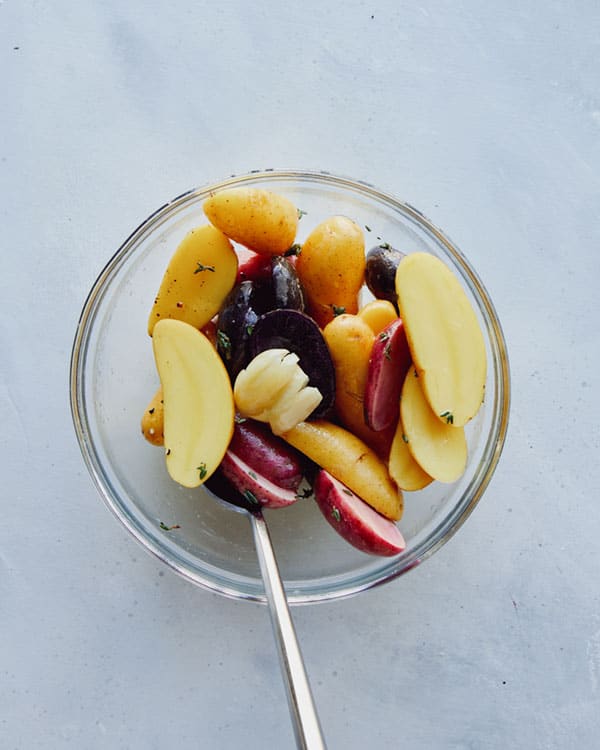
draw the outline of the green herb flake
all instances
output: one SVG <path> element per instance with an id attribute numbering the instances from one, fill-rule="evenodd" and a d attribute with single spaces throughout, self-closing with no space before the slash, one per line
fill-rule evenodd
<path id="1" fill-rule="evenodd" d="M 441 418 L 446 420 L 446 424 L 448 424 L 452 425 L 453 423 L 453 414 L 449 411 L 445 411 L 439 415 L 440 417 Z"/>
<path id="2" fill-rule="evenodd" d="M 383 341 L 387 341 L 390 337 L 390 336 L 389 332 L 385 331 L 382 331 L 378 336 L 379 340 Z"/>
<path id="3" fill-rule="evenodd" d="M 343 488 L 342 491 L 346 494 L 350 496 L 354 496 L 353 495 L 352 491 L 347 488 Z"/>
<path id="4" fill-rule="evenodd" d="M 308 487 L 310 488 L 306 488 L 300 492 L 296 493 L 295 497 L 299 500 L 304 499 L 306 499 L 312 495 L 312 488 Z"/>
<path id="5" fill-rule="evenodd" d="M 379 247 L 385 250 L 389 250 L 393 248 L 392 247 L 388 242 L 384 242 L 380 243 Z"/>
<path id="6" fill-rule="evenodd" d="M 256 506 L 260 505 L 259 501 L 258 500 L 252 491 L 248 489 L 247 489 L 242 493 L 246 500 L 253 505 L 257 505 Z"/>
<path id="7" fill-rule="evenodd" d="M 391 342 L 388 342 L 385 347 L 384 350 L 384 355 L 387 360 L 391 361 L 392 357 L 391 356 Z"/>
<path id="8" fill-rule="evenodd" d="M 180 525 L 176 524 L 174 525 L 168 526 L 162 521 L 160 521 L 160 528 L 164 531 L 170 531 L 181 528 Z"/>
<path id="9" fill-rule="evenodd" d="M 247 419 L 238 414 L 235 414 L 234 419 L 235 423 L 237 424 L 241 424 L 247 421 Z"/>
<path id="10" fill-rule="evenodd" d="M 217 330 L 217 340 L 218 348 L 220 349 L 226 360 L 231 360 L 231 341 L 228 335 L 222 330 Z"/>
<path id="11" fill-rule="evenodd" d="M 300 244 L 296 243 L 289 247 L 290 248 L 284 252 L 284 257 L 296 256 L 300 255 L 302 251 L 302 247 Z"/>
<path id="12" fill-rule="evenodd" d="M 409 440 L 405 433 L 402 434 L 402 439 L 405 443 L 409 443 Z"/>
<path id="13" fill-rule="evenodd" d="M 249 337 L 252 333 L 254 328 L 254 325 L 252 324 L 246 326 L 246 332 Z"/>
<path id="14" fill-rule="evenodd" d="M 365 224 L 365 229 L 369 232 L 371 232 L 372 231 L 370 227 L 369 226 Z"/>
<path id="15" fill-rule="evenodd" d="M 347 309 L 343 306 L 336 306 L 335 303 L 332 307 L 334 317 L 336 317 L 345 313 Z"/>
<path id="16" fill-rule="evenodd" d="M 334 519 L 338 524 L 341 520 L 341 514 L 338 508 L 334 506 L 331 511 L 331 515 Z"/>
<path id="17" fill-rule="evenodd" d="M 207 265 L 203 265 L 202 263 L 198 262 L 197 263 L 197 268 L 194 272 L 194 275 L 199 273 L 205 271 L 215 272 L 215 266 Z"/>
<path id="18" fill-rule="evenodd" d="M 257 478 L 256 472 L 250 471 L 248 473 L 250 477 L 256 480 Z"/>
<path id="19" fill-rule="evenodd" d="M 196 469 L 199 471 L 199 476 L 200 480 L 202 480 L 206 477 L 208 472 L 207 471 L 206 465 L 203 461 Z"/>
<path id="20" fill-rule="evenodd" d="M 298 220 L 301 220 L 303 216 L 307 215 L 307 212 L 301 209 L 297 209 L 297 212 Z"/>

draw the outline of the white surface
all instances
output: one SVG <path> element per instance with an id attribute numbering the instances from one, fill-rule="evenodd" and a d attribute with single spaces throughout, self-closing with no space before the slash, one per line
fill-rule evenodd
<path id="1" fill-rule="evenodd" d="M 133 227 L 167 199 L 212 179 L 264 166 L 320 168 L 365 179 L 415 204 L 458 243 L 486 282 L 504 325 L 513 374 L 512 420 L 504 456 L 485 498 L 457 536 L 432 559 L 400 580 L 351 600 L 293 611 L 294 617 L 330 748 L 596 748 L 600 719 L 600 564 L 599 399 L 600 95 L 598 91 L 600 8 L 596 2 L 454 2 L 242 3 L 131 3 L 0 1 L 0 177 L 2 229 L 0 395 L 3 517 L 0 526 L 0 748 L 292 748 L 293 740 L 266 608 L 222 599 L 186 584 L 140 549 L 102 505 L 82 464 L 68 410 L 68 364 L 72 339 L 84 296 L 104 263 Z"/>

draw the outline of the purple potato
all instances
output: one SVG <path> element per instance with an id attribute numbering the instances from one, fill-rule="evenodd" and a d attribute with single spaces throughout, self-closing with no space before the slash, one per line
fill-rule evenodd
<path id="1" fill-rule="evenodd" d="M 299 358 L 299 365 L 309 378 L 309 384 L 319 390 L 322 396 L 322 401 L 310 416 L 314 418 L 323 418 L 331 412 L 335 398 L 335 370 L 327 345 L 320 329 L 314 320 L 302 312 L 295 310 L 282 309 L 269 312 L 261 316 L 254 326 L 250 340 L 250 352 L 251 358 L 268 349 L 283 348 L 295 353 Z"/>
<path id="2" fill-rule="evenodd" d="M 271 261 L 271 273 L 274 301 L 272 309 L 290 309 L 304 311 L 305 304 L 303 291 L 294 266 L 287 258 L 280 256 L 274 256 Z"/>
<path id="3" fill-rule="evenodd" d="M 371 248 L 367 254 L 366 261 L 365 281 L 369 289 L 376 298 L 390 300 L 397 308 L 397 297 L 395 287 L 395 278 L 397 267 L 405 254 L 386 243 Z"/>
<path id="4" fill-rule="evenodd" d="M 263 310 L 263 304 L 261 290 L 253 281 L 243 281 L 234 287 L 226 299 L 217 319 L 217 349 L 233 382 L 238 374 L 249 362 L 248 342 L 253 328 Z"/>

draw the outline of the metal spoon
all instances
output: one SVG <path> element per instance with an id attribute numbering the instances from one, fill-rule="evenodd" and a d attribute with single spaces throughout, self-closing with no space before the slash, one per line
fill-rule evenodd
<path id="1" fill-rule="evenodd" d="M 241 496 L 227 501 L 224 497 L 232 497 L 231 489 L 213 475 L 206 485 L 210 492 L 225 508 L 247 514 L 250 521 L 260 568 L 263 580 L 282 671 L 297 747 L 306 750 L 325 750 L 326 747 L 305 668 L 267 525 L 260 506 Z"/>

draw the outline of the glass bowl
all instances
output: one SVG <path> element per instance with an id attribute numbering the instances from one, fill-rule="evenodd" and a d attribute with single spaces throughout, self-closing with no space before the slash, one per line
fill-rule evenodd
<path id="1" fill-rule="evenodd" d="M 102 270 L 83 307 L 74 342 L 71 364 L 71 404 L 75 428 L 84 459 L 103 500 L 134 537 L 145 547 L 181 575 L 199 585 L 230 597 L 264 601 L 264 590 L 247 517 L 221 506 L 204 487 L 192 490 L 175 485 L 166 472 L 163 451 L 145 442 L 140 431 L 140 418 L 158 383 L 146 319 L 170 256 L 190 228 L 206 223 L 201 204 L 211 192 L 235 186 L 255 186 L 281 192 L 305 213 L 298 224 L 300 243 L 317 223 L 332 215 L 345 214 L 363 226 L 367 249 L 383 240 L 406 252 L 427 251 L 441 258 L 456 274 L 473 305 L 485 336 L 488 359 L 485 403 L 466 429 L 470 456 L 462 479 L 450 485 L 436 482 L 418 493 L 405 493 L 405 514 L 399 525 L 408 545 L 402 555 L 390 558 L 368 556 L 350 546 L 329 527 L 312 499 L 301 500 L 289 508 L 265 512 L 290 603 L 314 602 L 350 595 L 390 580 L 415 567 L 443 545 L 464 522 L 481 497 L 497 465 L 506 434 L 509 406 L 509 369 L 504 338 L 492 302 L 473 268 L 454 244 L 414 208 L 365 183 L 320 172 L 266 170 L 229 178 L 219 183 L 187 192 L 157 210 L 132 233 Z"/>

